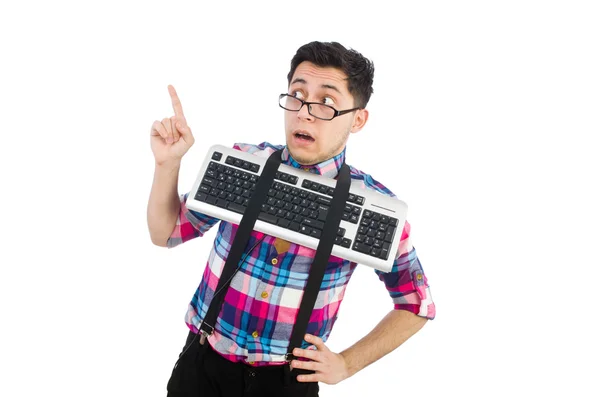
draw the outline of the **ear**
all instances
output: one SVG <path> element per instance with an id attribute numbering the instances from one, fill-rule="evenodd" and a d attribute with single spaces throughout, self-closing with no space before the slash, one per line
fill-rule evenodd
<path id="1" fill-rule="evenodd" d="M 355 115 L 353 124 L 351 129 L 350 130 L 351 133 L 355 133 L 361 130 L 367 122 L 369 114 L 368 110 L 364 109 L 359 109 Z"/>

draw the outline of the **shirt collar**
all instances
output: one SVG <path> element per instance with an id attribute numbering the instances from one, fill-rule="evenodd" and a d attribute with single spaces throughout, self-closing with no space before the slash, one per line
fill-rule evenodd
<path id="1" fill-rule="evenodd" d="M 309 165 L 301 165 L 292 157 L 288 150 L 287 146 L 285 146 L 282 153 L 282 162 L 295 168 L 302 169 L 309 172 L 331 178 L 336 178 L 341 167 L 345 160 L 345 154 L 346 148 L 345 146 L 342 152 L 334 157 L 317 164 Z"/>

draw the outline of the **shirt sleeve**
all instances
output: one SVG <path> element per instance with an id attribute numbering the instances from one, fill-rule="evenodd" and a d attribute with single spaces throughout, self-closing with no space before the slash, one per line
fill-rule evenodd
<path id="1" fill-rule="evenodd" d="M 186 205 L 186 201 L 189 193 L 186 193 L 180 196 L 180 210 L 175 227 L 171 235 L 167 241 L 167 247 L 172 248 L 182 243 L 203 235 L 214 225 L 219 222 L 219 219 L 188 209 Z"/>
<path id="2" fill-rule="evenodd" d="M 424 273 L 415 249 L 412 245 L 410 239 L 410 224 L 406 221 L 405 223 L 395 261 L 390 272 L 386 273 L 376 269 L 376 273 L 385 285 L 394 303 L 394 309 L 411 311 L 419 316 L 431 319 L 435 318 L 435 305 L 432 299 L 427 279 Z"/>

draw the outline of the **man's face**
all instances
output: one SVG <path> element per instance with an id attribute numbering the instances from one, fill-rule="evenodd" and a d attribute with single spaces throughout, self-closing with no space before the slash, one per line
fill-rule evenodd
<path id="1" fill-rule="evenodd" d="M 369 113 L 363 108 L 337 117 L 329 121 L 319 119 L 309 114 L 307 106 L 303 106 L 298 112 L 285 111 L 285 124 L 286 142 L 289 152 L 296 161 L 304 165 L 317 164 L 335 156 L 343 151 L 350 133 L 358 132 L 366 122 Z M 287 93 L 308 102 L 316 102 L 329 105 L 338 110 L 344 110 L 354 108 L 354 100 L 347 87 L 346 76 L 341 70 L 330 67 L 319 67 L 309 62 L 303 62 L 296 68 Z"/>

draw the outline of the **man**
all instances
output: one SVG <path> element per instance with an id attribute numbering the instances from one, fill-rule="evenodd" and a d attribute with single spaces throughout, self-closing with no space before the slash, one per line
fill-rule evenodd
<path id="1" fill-rule="evenodd" d="M 180 395 L 176 383 L 192 383 L 202 396 L 282 395 L 318 396 L 318 382 L 334 384 L 344 380 L 395 349 L 419 330 L 435 313 L 426 278 L 410 240 L 410 225 L 406 223 L 393 267 L 390 273 L 375 271 L 388 290 L 395 308 L 365 337 L 341 353 L 331 352 L 325 344 L 337 315 L 348 282 L 357 264 L 331 255 L 302 347 L 294 350 L 295 359 L 290 362 L 292 382 L 287 381 L 285 355 L 301 296 L 316 251 L 254 231 L 247 247 L 247 259 L 240 264 L 227 290 L 214 292 L 237 229 L 236 225 L 222 221 L 202 279 L 185 316 L 190 333 L 180 359 L 199 344 L 195 335 L 215 293 L 224 293 L 225 297 L 213 334 L 203 341 L 202 360 L 185 361 L 192 367 L 185 369 L 178 362 L 169 383 L 169 395 Z M 299 48 L 291 63 L 287 94 L 281 95 L 280 106 L 284 108 L 286 146 L 277 146 L 264 142 L 260 145 L 236 144 L 235 148 L 248 152 L 268 154 L 283 148 L 282 159 L 284 164 L 334 178 L 345 160 L 345 147 L 350 134 L 360 131 L 368 120 L 367 104 L 371 94 L 374 70 L 372 63 L 360 54 L 337 43 L 312 42 Z M 153 123 L 151 131 L 151 144 L 155 159 L 155 175 L 148 206 L 148 224 L 153 244 L 170 248 L 203 234 L 220 220 L 189 210 L 185 205 L 187 194 L 179 196 L 177 190 L 180 160 L 195 141 L 184 116 L 181 103 L 173 87 L 168 86 L 175 115 Z M 365 173 L 350 166 L 352 179 L 363 181 L 365 187 L 393 197 L 389 190 Z"/>

